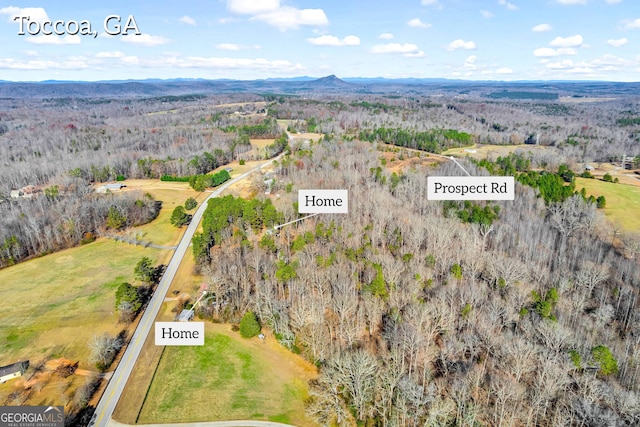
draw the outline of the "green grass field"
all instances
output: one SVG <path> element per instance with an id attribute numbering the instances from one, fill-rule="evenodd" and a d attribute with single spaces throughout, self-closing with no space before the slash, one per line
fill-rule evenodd
<path id="1" fill-rule="evenodd" d="M 7 302 L 0 313 L 0 366 L 27 359 L 33 364 L 46 358 L 64 358 L 80 362 L 80 368 L 95 371 L 95 367 L 89 362 L 90 351 L 88 345 L 94 334 L 108 333 L 115 336 L 126 326 L 118 323 L 118 316 L 114 308 L 116 288 L 124 281 L 134 283 L 133 270 L 137 262 L 143 257 L 149 257 L 156 263 L 166 263 L 171 252 L 131 245 L 107 239 L 100 239 L 95 242 L 37 258 L 0 270 L 0 299 Z M 130 182 L 128 188 L 152 192 L 156 198 L 164 202 L 159 217 L 150 223 L 124 233 L 130 237 L 141 232 L 143 240 L 162 245 L 176 245 L 185 230 L 170 225 L 169 218 L 174 207 L 192 196 L 201 201 L 206 195 L 192 190 L 185 183 L 163 183 L 154 180 Z M 66 401 L 64 395 L 71 395 L 74 387 L 66 388 L 68 384 L 82 384 L 85 379 L 72 377 L 69 381 L 48 383 L 43 390 L 32 395 L 24 404 L 63 405 Z M 20 381 L 16 379 L 0 386 L 0 402 L 13 391 L 20 390 Z"/>
<path id="2" fill-rule="evenodd" d="M 206 323 L 205 346 L 166 347 L 143 406 L 137 423 L 171 423 L 220 420 L 251 419 L 277 421 L 302 426 L 314 426 L 304 413 L 304 400 L 308 394 L 307 382 L 313 375 L 314 369 L 301 358 L 282 348 L 273 337 L 267 338 L 267 344 L 256 339 L 248 340 L 241 338 L 237 332 L 230 331 L 228 325 Z"/>
<path id="3" fill-rule="evenodd" d="M 606 205 L 604 209 L 605 216 L 609 219 L 616 225 L 627 231 L 640 231 L 640 204 L 640 187 L 630 185 L 610 183 L 595 179 L 576 178 L 576 190 L 580 191 L 583 187 L 586 188 L 587 195 L 604 196 L 606 200 Z"/>
<path id="4" fill-rule="evenodd" d="M 114 334 L 124 327 L 117 324 L 117 316 L 114 312 L 115 289 L 123 281 L 133 281 L 133 268 L 142 257 L 147 256 L 156 261 L 161 251 L 139 247 L 104 239 L 92 243 L 27 261 L 0 271 L 0 300 L 5 302 L 0 314 L 0 364 L 8 364 L 24 358 L 35 361 L 47 356 L 67 358 L 80 361 L 80 367 L 93 369 L 88 364 L 89 351 L 86 345 L 95 333 L 108 332 Z"/>

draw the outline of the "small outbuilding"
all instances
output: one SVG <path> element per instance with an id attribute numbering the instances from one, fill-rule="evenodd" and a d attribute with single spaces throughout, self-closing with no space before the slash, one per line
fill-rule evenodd
<path id="1" fill-rule="evenodd" d="M 109 183 L 111 184 L 106 184 L 96 187 L 96 193 L 106 193 L 120 190 L 124 187 L 126 187 L 127 186 L 121 183 Z"/>
<path id="2" fill-rule="evenodd" d="M 29 366 L 29 362 L 30 361 L 26 360 L 2 367 L 0 367 L 0 383 L 4 383 L 9 380 L 22 376 L 25 373 Z"/>

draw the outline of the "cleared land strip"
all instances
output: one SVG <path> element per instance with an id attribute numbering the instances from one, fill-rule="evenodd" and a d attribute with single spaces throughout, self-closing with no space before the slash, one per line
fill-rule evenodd
<path id="1" fill-rule="evenodd" d="M 216 421 L 204 422 L 182 423 L 172 423 L 171 426 L 184 427 L 292 427 L 291 425 L 276 422 L 252 420 L 231 420 L 229 421 Z M 141 424 L 131 425 L 118 422 L 112 419 L 108 425 L 111 427 L 166 427 L 170 424 Z"/>
<path id="2" fill-rule="evenodd" d="M 114 240 L 136 245 L 146 247 L 164 250 L 176 250 L 179 246 L 165 246 L 153 244 L 153 243 L 141 240 L 137 240 L 115 235 L 106 234 L 103 236 Z"/>
<path id="3" fill-rule="evenodd" d="M 204 214 L 209 199 L 219 196 L 225 189 L 248 176 L 252 173 L 270 165 L 274 160 L 279 159 L 281 155 L 225 183 L 215 190 L 197 209 L 168 265 L 166 270 L 151 299 L 121 359 L 98 404 L 90 425 L 103 427 L 108 425 L 114 410 L 137 360 L 143 345 L 152 327 L 169 288 L 175 276 L 179 266 L 189 247 L 192 238 Z"/>

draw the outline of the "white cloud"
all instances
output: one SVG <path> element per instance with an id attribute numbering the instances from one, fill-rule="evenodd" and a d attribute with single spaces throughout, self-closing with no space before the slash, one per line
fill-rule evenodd
<path id="1" fill-rule="evenodd" d="M 322 9 L 299 9 L 287 6 L 284 6 L 277 10 L 253 16 L 250 20 L 257 20 L 265 22 L 270 25 L 274 26 L 283 31 L 291 29 L 295 29 L 301 26 L 321 26 L 328 25 L 329 21 L 325 13 Z"/>
<path id="2" fill-rule="evenodd" d="M 533 32 L 546 32 L 551 30 L 552 28 L 553 27 L 549 24 L 543 23 L 544 24 L 539 24 L 534 26 L 532 29 Z"/>
<path id="3" fill-rule="evenodd" d="M 371 50 L 372 53 L 377 54 L 402 54 L 408 57 L 420 57 L 424 56 L 424 52 L 420 50 L 415 44 L 406 43 L 402 44 L 396 43 L 388 43 L 374 46 Z"/>
<path id="4" fill-rule="evenodd" d="M 261 21 L 276 27 L 282 31 L 299 28 L 301 26 L 321 26 L 328 25 L 329 21 L 323 9 L 299 9 L 294 7 L 281 5 L 279 0 L 227 0 L 227 9 L 236 14 L 240 14 L 251 15 L 250 20 L 255 21 Z"/>
<path id="5" fill-rule="evenodd" d="M 251 45 L 245 45 L 230 43 L 220 43 L 215 45 L 216 48 L 221 50 L 236 51 L 250 49 L 259 49 L 262 47 L 261 46 L 257 44 Z"/>
<path id="6" fill-rule="evenodd" d="M 472 69 L 470 70 L 476 69 L 476 65 L 475 65 L 477 58 L 475 55 L 470 55 L 465 61 L 464 65 L 463 63 L 463 68 L 466 69 Z"/>
<path id="7" fill-rule="evenodd" d="M 514 71 L 510 68 L 506 67 L 502 67 L 496 70 L 496 74 L 512 74 L 513 72 Z"/>
<path id="8" fill-rule="evenodd" d="M 248 14 L 253 15 L 277 11 L 280 7 L 280 0 L 228 0 L 227 7 L 231 12 L 239 14 Z"/>
<path id="9" fill-rule="evenodd" d="M 407 22 L 407 25 L 411 27 L 423 28 L 427 28 L 431 27 L 431 24 L 422 22 L 419 18 L 413 18 Z"/>
<path id="10" fill-rule="evenodd" d="M 476 45 L 474 41 L 465 41 L 461 39 L 458 39 L 453 41 L 447 46 L 448 51 L 449 50 L 455 50 L 459 49 L 470 50 L 474 50 L 476 49 Z"/>
<path id="11" fill-rule="evenodd" d="M 438 4 L 438 0 L 421 0 L 421 4 L 424 5 L 436 5 Z"/>
<path id="12" fill-rule="evenodd" d="M 34 50 L 25 50 L 23 53 L 27 56 L 29 56 L 34 57 L 39 56 L 38 52 Z"/>
<path id="13" fill-rule="evenodd" d="M 179 19 L 179 22 L 194 26 L 196 26 L 197 25 L 196 20 L 186 15 Z"/>
<path id="14" fill-rule="evenodd" d="M 94 55 L 97 58 L 121 58 L 125 56 L 122 52 L 118 51 L 106 51 L 104 52 L 100 52 Z"/>
<path id="15" fill-rule="evenodd" d="M 583 42 L 583 37 L 580 35 L 573 35 L 575 36 L 565 37 L 566 38 L 561 37 L 557 37 L 550 42 L 550 46 L 557 47 L 565 48 L 570 47 L 579 47 Z"/>
<path id="16" fill-rule="evenodd" d="M 218 49 L 224 50 L 235 51 L 242 49 L 242 47 L 240 45 L 231 43 L 221 43 L 214 46 Z"/>
<path id="17" fill-rule="evenodd" d="M 605 3 L 612 4 L 617 4 L 622 2 L 622 0 L 604 0 L 607 2 Z"/>
<path id="18" fill-rule="evenodd" d="M 610 55 L 605 56 L 588 61 L 583 61 L 575 62 L 569 59 L 556 62 L 550 62 L 545 65 L 550 70 L 557 71 L 569 74 L 581 74 L 593 76 L 609 76 L 613 73 L 637 67 L 640 62 L 626 59 Z"/>
<path id="19" fill-rule="evenodd" d="M 0 15 L 7 15 L 9 21 L 13 22 L 14 17 L 29 17 L 30 21 L 38 22 L 41 23 L 50 20 L 44 8 L 35 7 L 21 8 L 13 6 L 9 6 L 0 9 Z"/>
<path id="20" fill-rule="evenodd" d="M 173 56 L 166 56 L 149 60 L 140 60 L 140 66 L 145 67 L 195 68 L 220 69 L 240 69 L 259 70 L 264 72 L 283 73 L 294 73 L 306 69 L 300 63 L 294 64 L 287 60 L 268 60 L 264 58 L 239 58 L 217 57 L 180 57 L 178 54 Z"/>
<path id="21" fill-rule="evenodd" d="M 481 10 L 480 13 L 482 14 L 483 18 L 488 19 L 493 17 L 495 15 L 492 12 L 484 10 Z"/>
<path id="22" fill-rule="evenodd" d="M 44 35 L 42 36 L 27 37 L 25 40 L 26 42 L 39 45 L 60 45 L 81 44 L 81 37 L 77 35 L 66 35 L 61 37 L 54 35 Z"/>
<path id="23" fill-rule="evenodd" d="M 551 57 L 558 56 L 556 49 L 545 47 L 543 48 L 538 48 L 534 50 L 534 56 L 539 57 Z"/>
<path id="24" fill-rule="evenodd" d="M 411 52 L 404 54 L 405 57 L 416 58 L 424 57 L 425 53 L 421 50 L 419 50 L 415 52 Z"/>
<path id="25" fill-rule="evenodd" d="M 504 6 L 509 10 L 518 10 L 519 8 L 514 4 L 513 4 L 506 0 L 498 0 L 498 3 L 503 6 Z"/>
<path id="26" fill-rule="evenodd" d="M 394 35 L 390 33 L 383 33 L 378 36 L 379 39 L 390 40 L 388 39 L 393 39 Z"/>
<path id="27" fill-rule="evenodd" d="M 352 35 L 347 36 L 340 40 L 338 37 L 330 35 L 324 35 L 314 38 L 308 38 L 307 41 L 313 45 L 322 46 L 355 46 L 360 45 L 360 41 L 359 37 Z"/>
<path id="28" fill-rule="evenodd" d="M 13 58 L 0 58 L 0 69 L 25 70 L 72 70 L 85 69 L 89 68 L 89 65 L 83 61 L 70 59 L 65 61 L 32 60 L 27 61 L 17 60 Z"/>
<path id="29" fill-rule="evenodd" d="M 560 48 L 556 49 L 550 48 L 544 47 L 546 48 L 539 48 L 534 50 L 534 56 L 539 57 L 553 57 L 565 55 L 577 55 L 577 50 L 573 48 Z"/>
<path id="30" fill-rule="evenodd" d="M 154 46 L 161 45 L 165 44 L 169 42 L 169 40 L 163 37 L 159 36 L 155 36 L 147 34 L 142 34 L 140 35 L 132 35 L 122 36 L 121 40 L 125 42 L 130 43 L 138 44 L 146 46 Z"/>
<path id="31" fill-rule="evenodd" d="M 587 2 L 587 0 L 556 0 L 559 4 L 568 5 L 585 5 Z"/>
<path id="32" fill-rule="evenodd" d="M 607 44 L 613 47 L 620 47 L 628 43 L 628 39 L 623 37 L 624 38 L 616 39 L 609 39 L 607 42 Z"/>
<path id="33" fill-rule="evenodd" d="M 627 20 L 623 21 L 624 25 L 623 29 L 639 29 L 640 27 L 640 18 L 636 18 L 638 19 L 631 20 Z"/>
<path id="34" fill-rule="evenodd" d="M 137 56 L 126 56 L 122 58 L 121 59 L 121 63 L 122 63 L 128 66 L 139 65 L 140 65 L 141 61 Z"/>

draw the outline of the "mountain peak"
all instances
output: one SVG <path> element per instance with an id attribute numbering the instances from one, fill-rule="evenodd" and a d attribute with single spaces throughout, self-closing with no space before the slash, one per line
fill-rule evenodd
<path id="1" fill-rule="evenodd" d="M 312 82 L 313 83 L 317 85 L 330 86 L 351 86 L 351 84 L 339 78 L 333 74 L 328 76 L 322 77 L 317 79 Z"/>

